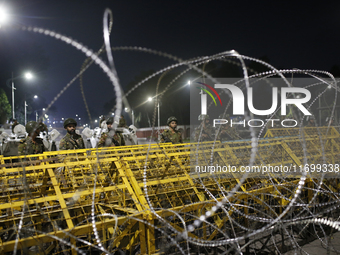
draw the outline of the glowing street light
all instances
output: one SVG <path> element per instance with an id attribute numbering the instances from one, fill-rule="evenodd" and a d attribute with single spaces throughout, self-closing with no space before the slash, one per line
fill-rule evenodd
<path id="1" fill-rule="evenodd" d="M 152 101 L 152 97 L 149 97 L 148 100 L 150 103 Z"/>
<path id="2" fill-rule="evenodd" d="M 25 78 L 29 80 L 33 78 L 33 77 L 32 73 L 28 72 L 26 72 L 24 76 L 25 76 Z"/>
<path id="3" fill-rule="evenodd" d="M 1 6 L 0 7 L 0 28 L 2 23 L 3 24 L 5 23 L 9 20 L 9 16 L 7 11 L 5 7 Z"/>
<path id="4" fill-rule="evenodd" d="M 191 85 L 191 81 L 189 80 L 187 84 L 190 85 Z"/>
<path id="5" fill-rule="evenodd" d="M 24 105 L 25 112 L 24 110 L 25 122 L 25 126 L 27 123 L 27 107 L 28 105 L 26 100 L 25 98 Z M 36 99 L 39 97 L 36 95 L 35 94 L 33 98 Z M 38 114 L 36 111 L 36 120 L 38 115 Z M 44 108 L 43 109 L 44 111 Z"/>
<path id="6" fill-rule="evenodd" d="M 12 74 L 12 78 L 8 79 L 6 82 L 7 86 L 10 87 L 9 84 L 10 79 L 11 81 L 12 97 L 12 118 L 15 119 L 15 114 L 14 97 L 14 91 L 16 88 L 14 86 L 14 80 L 20 78 L 24 77 L 24 78 L 28 79 L 32 79 L 33 77 L 33 75 L 31 73 L 27 72 L 23 75 L 19 76 L 13 78 L 13 71 Z"/>

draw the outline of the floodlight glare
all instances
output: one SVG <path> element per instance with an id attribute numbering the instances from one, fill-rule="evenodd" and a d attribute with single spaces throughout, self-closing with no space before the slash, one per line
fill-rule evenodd
<path id="1" fill-rule="evenodd" d="M 0 6 L 0 25 L 6 23 L 8 20 L 9 19 L 7 9 L 2 6 Z"/>
<path id="2" fill-rule="evenodd" d="M 33 77 L 33 76 L 30 72 L 26 72 L 28 73 L 25 73 L 25 78 L 28 79 L 32 79 Z"/>

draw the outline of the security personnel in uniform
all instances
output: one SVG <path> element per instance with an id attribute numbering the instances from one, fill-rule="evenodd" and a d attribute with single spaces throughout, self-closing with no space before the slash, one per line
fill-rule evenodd
<path id="1" fill-rule="evenodd" d="M 121 115 L 119 121 L 119 123 L 117 127 L 120 128 L 127 128 L 126 122 L 124 117 L 125 116 Z M 116 130 L 116 134 L 118 135 L 120 143 L 121 146 L 125 146 L 125 141 L 123 136 L 122 131 L 118 130 Z"/>
<path id="2" fill-rule="evenodd" d="M 84 149 L 85 147 L 83 139 L 82 139 L 81 135 L 79 135 L 75 132 L 77 124 L 77 123 L 74 119 L 70 118 L 69 118 L 64 121 L 64 127 L 67 131 L 67 133 L 60 141 L 59 146 L 59 150 L 63 150 L 80 149 Z"/>
<path id="3" fill-rule="evenodd" d="M 327 117 L 325 122 L 325 126 L 329 126 L 327 125 L 332 126 L 334 125 L 334 117 Z"/>
<path id="4" fill-rule="evenodd" d="M 108 132 L 102 133 L 102 134 L 98 143 L 98 147 L 107 147 L 120 146 L 121 142 L 120 139 L 122 138 L 116 134 L 112 129 L 113 119 L 112 117 L 109 117 L 106 122 L 108 130 Z"/>
<path id="5" fill-rule="evenodd" d="M 182 139 L 182 135 L 180 131 L 176 130 L 177 126 L 177 118 L 173 116 L 172 116 L 167 119 L 167 124 L 169 127 L 169 129 L 165 130 L 161 135 L 161 143 L 168 142 L 170 142 L 174 144 L 183 143 Z"/>
<path id="6" fill-rule="evenodd" d="M 26 124 L 25 128 L 28 135 L 26 138 L 21 140 L 19 145 L 18 148 L 18 154 L 21 155 L 39 154 L 49 150 L 44 146 L 43 141 L 42 139 L 38 137 L 41 131 L 41 125 L 34 121 L 30 121 Z"/>
<path id="7" fill-rule="evenodd" d="M 315 121 L 315 120 L 314 116 L 308 116 L 308 123 L 306 127 L 315 127 L 316 126 Z"/>
<path id="8" fill-rule="evenodd" d="M 239 139 L 239 136 L 236 130 L 235 126 L 233 126 L 231 127 L 230 121 L 229 114 L 228 114 L 224 116 L 223 115 L 222 113 L 219 117 L 219 119 L 226 119 L 228 122 L 225 124 L 221 124 L 219 128 L 218 126 L 216 129 L 216 133 L 219 129 L 218 139 L 219 139 L 222 141 L 231 140 L 235 140 Z"/>
<path id="9" fill-rule="evenodd" d="M 195 131 L 195 141 L 198 142 L 198 140 L 203 141 L 213 141 L 215 137 L 215 131 L 213 127 L 209 124 L 209 115 L 199 115 L 198 120 L 201 121 L 202 121 Z"/>
<path id="10" fill-rule="evenodd" d="M 121 115 L 121 118 L 120 116 L 118 127 L 123 127 L 127 128 L 126 121 L 123 115 Z"/>

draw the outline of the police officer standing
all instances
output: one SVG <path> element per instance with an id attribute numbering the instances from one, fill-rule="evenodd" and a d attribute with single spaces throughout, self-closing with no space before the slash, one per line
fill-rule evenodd
<path id="1" fill-rule="evenodd" d="M 229 114 L 227 114 L 224 117 L 222 113 L 219 117 L 219 119 L 226 119 L 227 121 L 227 123 L 226 124 L 222 124 L 220 127 L 216 128 L 216 133 L 219 129 L 218 139 L 222 140 L 220 141 L 232 140 L 236 140 L 240 138 L 240 137 L 237 132 L 235 126 L 230 126 L 231 124 L 229 116 Z"/>
<path id="2" fill-rule="evenodd" d="M 197 143 L 200 138 L 200 141 L 210 141 L 214 140 L 215 130 L 209 123 L 209 115 L 199 115 L 198 120 L 201 121 L 202 121 L 195 131 L 195 140 Z"/>
<path id="3" fill-rule="evenodd" d="M 102 133 L 102 134 L 98 143 L 98 147 L 107 147 L 120 146 L 121 142 L 120 139 L 122 138 L 116 134 L 112 129 L 113 119 L 111 116 L 110 118 L 108 118 L 106 122 L 108 130 L 108 132 Z"/>
<path id="4" fill-rule="evenodd" d="M 126 122 L 124 117 L 125 116 L 121 115 L 119 121 L 118 128 L 116 131 L 117 136 L 118 135 L 120 143 L 121 146 L 125 146 L 125 142 L 124 137 L 121 130 L 118 129 L 120 128 L 127 128 Z"/>
<path id="5" fill-rule="evenodd" d="M 325 122 L 325 126 L 329 126 L 327 125 L 332 126 L 334 125 L 334 117 L 327 117 Z"/>
<path id="6" fill-rule="evenodd" d="M 308 116 L 308 123 L 306 127 L 315 127 L 316 126 L 315 121 L 315 120 L 314 116 Z"/>
<path id="7" fill-rule="evenodd" d="M 170 117 L 169 117 L 167 121 L 167 125 L 169 126 L 169 129 L 165 130 L 161 135 L 161 143 L 167 142 L 171 142 L 174 144 L 183 143 L 182 139 L 182 135 L 180 131 L 176 130 L 177 126 L 177 118 L 172 116 Z"/>
<path id="8" fill-rule="evenodd" d="M 74 119 L 70 118 L 69 118 L 64 121 L 64 128 L 66 129 L 67 133 L 60 141 L 59 146 L 59 150 L 63 150 L 80 149 L 84 149 L 85 147 L 84 142 L 82 137 L 75 132 L 77 124 L 77 123 Z"/>
<path id="9" fill-rule="evenodd" d="M 21 140 L 19 145 L 18 148 L 18 154 L 21 155 L 39 154 L 49 150 L 44 146 L 43 141 L 42 139 L 38 137 L 41 131 L 41 125 L 34 121 L 30 121 L 26 124 L 25 128 L 28 135 L 26 138 Z"/>
<path id="10" fill-rule="evenodd" d="M 121 118 L 120 116 L 118 127 L 122 127 L 127 128 L 126 121 L 123 115 L 121 115 Z"/>

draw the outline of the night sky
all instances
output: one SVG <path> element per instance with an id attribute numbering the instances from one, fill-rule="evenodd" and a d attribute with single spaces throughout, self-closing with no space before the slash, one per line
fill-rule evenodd
<path id="1" fill-rule="evenodd" d="M 114 22 L 111 37 L 111 46 L 139 46 L 166 52 L 181 58 L 186 59 L 213 54 L 234 49 L 241 54 L 257 58 L 266 56 L 271 64 L 278 68 L 316 69 L 329 71 L 333 65 L 339 65 L 339 49 L 340 3 L 327 4 L 324 0 L 315 6 L 310 0 L 296 3 L 269 1 L 124 1 L 38 0 L 12 1 L 1 1 L 10 11 L 13 24 L 36 26 L 52 30 L 71 37 L 96 51 L 103 45 L 103 14 L 106 7 L 112 10 Z M 6 30 L 0 32 L 1 67 L 7 66 L 1 72 L 2 86 L 10 96 L 10 90 L 5 87 L 3 80 L 9 78 L 12 71 L 18 73 L 27 68 L 20 62 L 22 56 L 13 52 L 27 51 L 25 41 L 39 45 L 41 51 L 48 59 L 48 66 L 43 70 L 33 70 L 38 75 L 32 91 L 45 97 L 47 104 L 78 73 L 86 57 L 72 47 L 49 37 L 27 32 Z M 143 70 L 159 70 L 175 62 L 160 57 L 138 52 L 113 52 L 117 72 L 123 89 Z M 84 75 L 85 94 L 94 119 L 103 113 L 103 105 L 115 96 L 113 89 L 107 78 L 98 67 L 92 66 Z M 76 81 L 55 104 L 57 110 L 54 114 L 56 118 L 73 117 L 77 114 L 86 118 L 86 113 L 78 81 Z M 134 91 L 144 100 L 151 95 L 144 95 L 143 89 Z M 19 84 L 22 91 L 28 85 Z M 106 55 L 101 56 L 106 62 Z"/>

